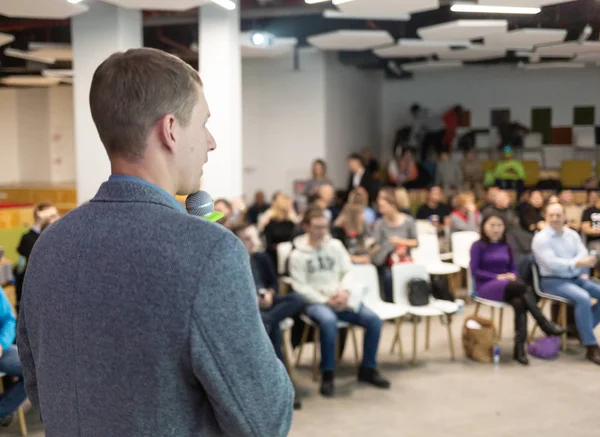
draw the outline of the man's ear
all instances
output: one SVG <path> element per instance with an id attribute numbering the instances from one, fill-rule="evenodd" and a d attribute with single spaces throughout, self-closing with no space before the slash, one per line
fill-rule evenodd
<path id="1" fill-rule="evenodd" d="M 177 134 L 176 130 L 177 124 L 175 117 L 171 114 L 167 114 L 161 118 L 157 121 L 157 130 L 158 134 L 161 144 L 165 146 L 169 151 L 174 152 L 177 144 Z"/>

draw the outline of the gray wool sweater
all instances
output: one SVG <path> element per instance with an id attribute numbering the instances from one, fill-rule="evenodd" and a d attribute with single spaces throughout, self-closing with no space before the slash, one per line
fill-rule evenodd
<path id="1" fill-rule="evenodd" d="M 18 326 L 18 344 L 28 396 L 44 422 L 46 437 L 142 437 L 191 436 L 272 437 L 287 436 L 290 427 L 293 407 L 293 387 L 282 363 L 277 359 L 261 321 L 248 256 L 242 244 L 232 233 L 220 226 L 186 214 L 165 193 L 150 185 L 134 181 L 110 181 L 103 184 L 93 200 L 68 214 L 44 232 L 36 244 L 28 265 Z"/>

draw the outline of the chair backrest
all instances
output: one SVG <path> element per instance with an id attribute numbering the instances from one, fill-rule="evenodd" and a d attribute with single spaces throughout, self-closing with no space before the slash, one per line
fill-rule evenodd
<path id="1" fill-rule="evenodd" d="M 540 280 L 539 269 L 536 263 L 535 262 L 531 263 L 532 280 L 534 292 L 540 297 L 542 293 L 540 285 Z"/>
<path id="2" fill-rule="evenodd" d="M 357 264 L 352 267 L 353 280 L 362 285 L 366 288 L 366 292 L 363 297 L 363 303 L 368 306 L 370 304 L 376 304 L 382 301 L 380 291 L 379 275 L 375 266 L 370 264 Z"/>
<path id="3" fill-rule="evenodd" d="M 460 232 L 455 232 L 451 234 L 451 243 L 453 258 L 453 263 L 458 265 L 467 269 L 470 262 L 470 251 L 472 244 L 480 239 L 479 233 L 474 231 L 462 231 Z"/>
<path id="4" fill-rule="evenodd" d="M 416 220 L 416 227 L 417 235 L 429 235 L 427 234 L 435 235 L 437 234 L 437 230 L 431 222 L 427 220 Z"/>
<path id="5" fill-rule="evenodd" d="M 402 305 L 406 305 L 411 306 L 408 297 L 408 283 L 413 279 L 422 279 L 430 283 L 430 277 L 425 266 L 418 264 L 407 263 L 405 264 L 396 264 L 392 266 L 392 273 L 393 295 L 394 303 Z"/>
<path id="6" fill-rule="evenodd" d="M 277 244 L 277 258 L 278 264 L 277 269 L 279 275 L 284 275 L 286 272 L 286 268 L 288 259 L 292 251 L 293 247 L 292 242 L 285 242 Z"/>
<path id="7" fill-rule="evenodd" d="M 418 247 L 411 250 L 411 256 L 414 262 L 418 264 L 429 264 L 433 262 L 441 262 L 439 242 L 437 234 L 436 235 L 424 234 L 420 234 L 418 237 Z"/>

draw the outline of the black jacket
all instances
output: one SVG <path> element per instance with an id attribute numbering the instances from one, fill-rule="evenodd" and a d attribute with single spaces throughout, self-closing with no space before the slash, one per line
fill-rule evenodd
<path id="1" fill-rule="evenodd" d="M 377 194 L 376 186 L 374 181 L 372 175 L 366 168 L 361 178 L 359 186 L 365 189 L 369 196 L 369 203 L 374 202 Z M 353 186 L 354 174 L 350 172 L 348 179 L 347 188 L 347 193 L 346 197 L 347 199 L 351 192 L 355 187 Z"/>

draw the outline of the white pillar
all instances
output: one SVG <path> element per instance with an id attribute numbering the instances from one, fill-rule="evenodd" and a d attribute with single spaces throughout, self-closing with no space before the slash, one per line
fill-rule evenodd
<path id="1" fill-rule="evenodd" d="M 125 9 L 100 2 L 92 2 L 88 11 L 72 19 L 72 28 L 74 80 L 74 109 L 77 194 L 79 204 L 86 202 L 94 196 L 102 182 L 106 181 L 110 174 L 110 163 L 93 122 L 89 105 L 89 95 L 92 78 L 97 67 L 112 53 L 129 49 L 142 47 L 143 43 L 141 11 Z"/>
<path id="2" fill-rule="evenodd" d="M 199 14 L 199 69 L 211 114 L 208 126 L 216 140 L 217 150 L 209 154 L 209 162 L 205 165 L 202 188 L 210 193 L 216 199 L 220 197 L 231 199 L 243 194 L 242 181 L 243 172 L 242 153 L 242 107 L 241 74 L 240 29 L 239 1 L 237 1 L 237 8 L 231 11 L 214 4 L 208 4 L 201 7 Z"/>

